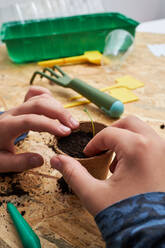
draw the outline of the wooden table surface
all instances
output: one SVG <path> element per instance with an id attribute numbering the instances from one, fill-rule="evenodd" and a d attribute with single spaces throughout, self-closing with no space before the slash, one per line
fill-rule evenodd
<path id="1" fill-rule="evenodd" d="M 6 202 L 9 200 L 17 206 L 19 211 L 25 211 L 24 216 L 39 236 L 43 247 L 50 248 L 58 247 L 59 248 L 100 248 L 104 247 L 104 243 L 93 219 L 82 206 L 76 196 L 70 195 L 62 195 L 59 191 L 56 182 L 58 180 L 39 175 L 39 173 L 45 174 L 56 177 L 61 177 L 58 172 L 50 168 L 50 159 L 54 153 L 49 144 L 53 137 L 47 133 L 40 133 L 30 132 L 27 138 L 16 147 L 17 152 L 22 152 L 31 151 L 41 153 L 45 160 L 45 164 L 39 169 L 35 169 L 32 173 L 28 171 L 23 173 L 0 176 L 0 226 L 1 230 L 0 235 L 0 247 L 19 248 L 21 244 L 14 228 L 11 220 L 6 211 Z M 126 62 L 118 72 L 108 73 L 101 66 L 89 65 L 86 64 L 82 65 L 66 66 L 62 68 L 71 76 L 79 78 L 98 88 L 109 86 L 114 84 L 115 79 L 128 74 L 144 82 L 145 86 L 134 91 L 139 96 L 139 101 L 133 103 L 125 104 L 125 111 L 122 117 L 133 114 L 139 117 L 153 127 L 160 135 L 165 137 L 165 129 L 160 129 L 160 125 L 165 123 L 165 57 L 154 57 L 145 45 L 150 44 L 165 43 L 165 35 L 145 33 L 137 33 L 134 50 Z M 5 102 L 8 109 L 13 107 L 22 103 L 25 94 L 29 87 L 29 81 L 34 71 L 40 68 L 34 63 L 22 65 L 17 65 L 11 62 L 8 57 L 5 46 L 0 46 L 0 96 Z M 69 97 L 77 95 L 74 91 L 50 84 L 47 80 L 37 77 L 34 84 L 46 87 L 51 91 L 55 98 L 64 104 L 69 103 Z M 88 110 L 92 115 L 94 120 L 110 125 L 113 121 L 105 115 L 93 104 L 88 104 Z M 84 105 L 70 109 L 73 116 L 79 120 L 88 120 L 88 117 L 83 110 Z M 19 197 L 15 190 L 15 186 L 22 189 L 22 195 Z M 4 107 L 0 98 L 0 108 Z"/>

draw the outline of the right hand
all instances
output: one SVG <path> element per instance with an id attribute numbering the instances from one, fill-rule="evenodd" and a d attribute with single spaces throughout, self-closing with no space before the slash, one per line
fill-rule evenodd
<path id="1" fill-rule="evenodd" d="M 110 178 L 104 181 L 97 180 L 90 175 L 85 168 L 81 166 L 79 162 L 72 158 L 67 156 L 56 156 L 51 159 L 51 165 L 62 173 L 67 183 L 71 186 L 73 190 L 79 197 L 84 205 L 91 214 L 95 216 L 99 212 L 109 206 L 119 201 L 134 195 L 142 193 L 160 191 L 165 191 L 165 140 L 158 135 L 152 128 L 138 118 L 130 116 L 130 117 L 125 118 L 118 121 L 111 126 L 104 129 L 100 132 L 89 142 L 84 151 L 89 156 L 95 155 L 105 150 L 109 149 L 115 152 L 116 156 L 110 167 L 112 174 Z"/>

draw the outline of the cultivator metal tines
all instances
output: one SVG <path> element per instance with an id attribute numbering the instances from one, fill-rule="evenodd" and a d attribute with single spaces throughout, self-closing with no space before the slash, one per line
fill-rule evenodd
<path id="1" fill-rule="evenodd" d="M 64 72 L 63 72 L 59 66 L 54 66 L 52 69 L 48 68 L 44 68 L 42 72 L 38 71 L 34 72 L 34 73 L 30 81 L 31 86 L 32 85 L 34 80 L 37 75 L 40 75 L 41 79 L 42 78 L 44 77 L 57 84 L 64 87 L 69 87 L 68 85 L 71 80 L 71 78 Z M 54 70 L 56 69 L 58 71 L 58 75 Z M 49 76 L 48 72 L 49 73 L 51 74 Z M 47 71 L 48 73 L 46 73 Z"/>

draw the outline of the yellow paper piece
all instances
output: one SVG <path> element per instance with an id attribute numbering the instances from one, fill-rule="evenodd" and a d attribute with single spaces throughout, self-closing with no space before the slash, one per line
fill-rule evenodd
<path id="1" fill-rule="evenodd" d="M 110 92 L 109 90 L 110 95 L 116 98 L 122 102 L 123 103 L 127 103 L 131 102 L 136 101 L 139 99 L 138 96 L 135 95 L 132 91 L 122 87 L 118 88 L 111 89 Z M 68 104 L 64 105 L 64 108 L 70 108 L 86 104 L 89 104 L 90 102 L 89 100 L 86 100 L 82 101 L 75 101 Z"/>
<path id="2" fill-rule="evenodd" d="M 89 100 L 86 100 L 82 101 L 77 101 L 64 105 L 64 108 L 70 108 L 78 106 L 83 105 L 90 103 L 90 101 Z"/>
<path id="3" fill-rule="evenodd" d="M 115 88 L 109 91 L 110 95 L 118 99 L 119 100 L 123 103 L 127 103 L 131 102 L 136 101 L 139 99 L 138 96 L 137 96 L 130 90 L 123 87 L 119 87 L 121 88 Z"/>
<path id="4" fill-rule="evenodd" d="M 144 86 L 144 83 L 140 81 L 129 75 L 127 75 L 116 79 L 115 82 L 116 82 L 116 86 L 120 87 L 120 86 L 130 89 L 136 89 Z"/>
<path id="5" fill-rule="evenodd" d="M 104 92 L 109 90 L 114 87 L 110 86 L 109 86 L 104 88 L 98 89 L 103 92 Z M 84 97 L 80 95 L 76 95 L 78 96 L 75 96 L 68 99 L 72 101 L 73 100 L 79 99 Z"/>
<path id="6" fill-rule="evenodd" d="M 136 79 L 129 75 L 128 75 L 118 78 L 114 81 L 117 83 L 108 87 L 102 88 L 99 90 L 104 92 L 112 89 L 117 88 L 123 87 L 128 89 L 133 90 L 144 86 L 144 83 Z M 74 100 L 82 98 L 84 96 L 78 95 L 73 97 L 72 97 L 68 100 Z"/>

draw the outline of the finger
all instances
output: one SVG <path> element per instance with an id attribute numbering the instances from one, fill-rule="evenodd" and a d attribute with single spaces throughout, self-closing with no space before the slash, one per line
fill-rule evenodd
<path id="1" fill-rule="evenodd" d="M 15 108 L 15 111 L 13 111 L 14 116 L 15 115 L 32 114 L 43 115 L 53 119 L 57 119 L 62 123 L 67 126 L 73 129 L 77 128 L 79 125 L 78 121 L 76 121 L 66 109 L 64 109 L 62 105 L 52 97 L 47 94 L 43 94 L 42 96 L 36 96 L 30 99 L 32 100 L 28 101 L 19 107 Z"/>
<path id="2" fill-rule="evenodd" d="M 29 153 L 15 154 L 17 155 L 7 152 L 0 152 L 0 159 L 1 157 L 0 166 L 0 171 L 1 173 L 10 172 L 21 172 L 30 169 L 38 167 L 42 165 L 44 161 L 41 155 L 34 153 Z"/>
<path id="3" fill-rule="evenodd" d="M 63 175 L 66 182 L 70 185 L 74 192 L 75 192 L 82 202 L 91 213 L 93 213 L 94 202 L 96 201 L 97 195 L 96 193 L 98 188 L 100 185 L 100 181 L 92 177 L 84 167 L 77 161 L 69 156 L 60 155 L 58 156 L 54 156 L 51 160 L 50 162 L 52 167 L 58 170 Z"/>
<path id="4" fill-rule="evenodd" d="M 51 95 L 50 91 L 47 89 L 43 87 L 35 86 L 31 86 L 28 91 L 26 95 L 25 96 L 24 102 L 25 102 L 29 99 L 35 96 L 42 95 L 42 94 L 46 94 Z"/>
<path id="5" fill-rule="evenodd" d="M 61 173 L 64 177 L 66 181 L 76 193 L 80 196 L 82 194 L 82 190 L 83 188 L 84 192 L 86 191 L 88 187 L 88 183 L 92 181 L 93 183 L 93 178 L 87 171 L 83 166 L 81 166 L 79 162 L 68 156 L 61 155 L 57 156 L 54 156 L 51 160 L 50 162 L 52 167 L 60 171 Z"/>
<path id="6" fill-rule="evenodd" d="M 156 134 L 156 133 L 151 127 L 141 120 L 135 116 L 130 115 L 130 116 L 127 117 L 119 120 L 114 123 L 110 126 L 115 127 L 116 127 L 129 130 L 130 131 L 137 133 L 142 134 L 146 136 L 148 134 Z"/>
<path id="7" fill-rule="evenodd" d="M 56 120 L 51 119 L 42 115 L 28 114 L 30 115 L 23 115 L 12 117 L 9 118 L 4 128 L 6 129 L 6 140 L 10 140 L 17 137 L 21 134 L 25 132 L 27 132 L 31 130 L 33 131 L 44 132 L 48 132 L 54 135 L 62 136 L 69 135 L 71 131 L 72 130 L 68 127 L 67 127 L 60 123 Z"/>
<path id="8" fill-rule="evenodd" d="M 99 153 L 103 151 L 110 150 L 115 151 L 117 156 L 118 160 L 120 155 L 120 158 L 122 154 L 128 154 L 134 146 L 137 141 L 137 146 L 138 144 L 138 140 L 140 139 L 136 133 L 131 132 L 128 130 L 124 130 L 119 128 L 113 127 L 107 127 L 101 131 L 96 135 L 94 137 L 87 145 L 84 150 L 84 153 L 89 156 L 91 156 Z"/>

